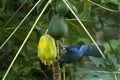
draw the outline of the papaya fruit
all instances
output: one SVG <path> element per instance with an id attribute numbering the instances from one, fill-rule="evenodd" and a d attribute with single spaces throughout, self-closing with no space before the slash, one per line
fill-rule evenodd
<path id="1" fill-rule="evenodd" d="M 62 15 L 64 15 L 70 10 L 68 8 L 62 0 L 56 0 L 56 12 Z"/>
<path id="2" fill-rule="evenodd" d="M 58 40 L 63 37 L 65 36 L 65 35 L 68 31 L 68 27 L 66 22 L 64 16 L 60 15 L 56 15 L 58 14 L 54 15 L 53 16 L 49 24 L 48 29 L 48 34 L 52 36 L 54 39 Z"/>
<path id="3" fill-rule="evenodd" d="M 70 2 L 68 2 L 68 3 L 70 7 L 75 13 L 76 14 L 78 14 L 78 11 L 76 7 Z M 67 14 L 65 16 L 66 18 L 71 19 L 75 18 L 71 11 L 69 10 Z"/>
<path id="4" fill-rule="evenodd" d="M 54 38 L 53 39 L 50 35 L 44 34 L 46 35 L 41 36 L 38 46 L 38 56 L 42 62 L 43 63 L 46 65 L 49 65 L 53 63 L 56 58 L 57 54 L 57 51 Z"/>

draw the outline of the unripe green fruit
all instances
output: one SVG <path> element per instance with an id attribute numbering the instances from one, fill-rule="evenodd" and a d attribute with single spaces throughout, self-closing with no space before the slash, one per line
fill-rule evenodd
<path id="1" fill-rule="evenodd" d="M 58 40 L 59 39 L 65 36 L 65 33 L 66 35 L 68 31 L 68 27 L 66 22 L 63 16 L 59 15 L 53 15 L 53 16 L 48 27 L 48 34 L 49 34 L 54 38 Z"/>
<path id="2" fill-rule="evenodd" d="M 56 12 L 62 15 L 64 15 L 70 10 L 68 8 L 62 0 L 56 0 Z"/>

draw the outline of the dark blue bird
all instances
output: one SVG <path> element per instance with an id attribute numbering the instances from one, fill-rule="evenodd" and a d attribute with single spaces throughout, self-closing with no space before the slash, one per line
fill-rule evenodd
<path id="1" fill-rule="evenodd" d="M 95 45 L 91 45 L 87 46 L 84 45 L 80 46 L 71 46 L 64 48 L 66 49 L 66 53 L 62 55 L 60 59 L 59 58 L 60 63 L 71 63 L 76 61 L 82 56 L 88 56 L 101 57 L 101 55 Z M 105 49 L 104 47 L 105 46 L 99 45 L 99 49 L 100 48 L 103 53 Z"/>

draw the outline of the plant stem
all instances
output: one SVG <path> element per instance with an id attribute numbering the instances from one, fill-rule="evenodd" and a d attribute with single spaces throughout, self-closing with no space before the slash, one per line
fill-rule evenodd
<path id="1" fill-rule="evenodd" d="M 62 68 L 63 78 L 63 80 L 66 80 L 65 69 L 65 63 Z M 62 45 L 60 47 L 62 46 L 64 49 L 65 43 L 65 41 L 63 37 L 62 39 Z M 62 53 L 62 52 L 63 51 L 59 52 Z"/>
<path id="2" fill-rule="evenodd" d="M 53 80 L 61 80 L 61 71 L 60 67 L 59 62 L 56 62 L 52 64 L 53 76 Z"/>
<path id="3" fill-rule="evenodd" d="M 53 80 L 61 80 L 61 71 L 59 62 L 57 62 L 59 61 L 55 62 L 52 64 L 53 76 Z M 59 41 L 57 42 L 56 40 L 57 48 L 58 53 L 57 51 L 58 55 L 57 53 L 57 60 L 59 57 L 60 52 L 59 47 Z"/>
<path id="4" fill-rule="evenodd" d="M 116 72 L 114 75 L 115 79 L 116 80 L 118 80 Z"/>
<path id="5" fill-rule="evenodd" d="M 88 0 L 89 2 L 95 5 L 108 11 L 115 12 L 120 12 L 119 10 L 114 10 L 100 5 L 90 0 Z"/>
<path id="6" fill-rule="evenodd" d="M 67 80 L 65 78 L 65 66 L 62 67 L 63 76 L 63 80 Z"/>

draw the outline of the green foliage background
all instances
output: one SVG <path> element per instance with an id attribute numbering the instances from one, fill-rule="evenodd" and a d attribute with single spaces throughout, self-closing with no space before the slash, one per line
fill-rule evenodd
<path id="1" fill-rule="evenodd" d="M 80 58 L 80 60 L 76 62 L 69 65 L 66 65 L 66 80 L 120 80 L 120 33 L 120 1 L 118 0 L 70 0 L 76 7 L 78 10 L 78 16 L 88 30 L 92 35 L 95 40 L 99 43 L 102 43 L 105 47 L 105 55 L 109 64 L 110 65 L 106 64 L 106 62 L 103 58 L 85 57 Z M 48 10 L 47 9 L 40 19 L 31 35 L 28 40 L 17 59 L 14 64 L 7 77 L 6 80 L 52 80 L 52 71 L 50 66 L 44 66 L 40 61 L 37 55 L 37 47 L 39 40 L 40 36 L 44 33 L 48 26 L 49 21 L 46 18 L 46 14 Z M 27 0 L 26 2 L 7 25 L 6 24 L 7 22 L 10 18 L 22 4 L 23 4 L 24 0 L 0 0 L 0 47 L 3 43 L 8 37 L 28 12 L 35 4 L 38 0 Z M 14 35 L 0 51 L 0 80 L 4 76 L 5 72 L 10 64 L 16 53 L 20 47 L 20 46 L 28 33 L 38 15 L 44 7 L 45 3 L 44 4 L 40 3 L 36 8 L 24 22 Z M 65 37 L 65 46 L 72 45 L 80 45 L 84 44 L 86 45 L 93 44 L 93 43 L 88 36 L 76 19 L 66 19 L 69 27 L 69 32 Z"/>

